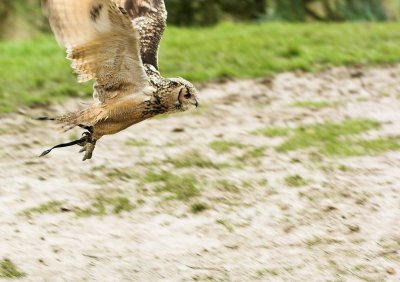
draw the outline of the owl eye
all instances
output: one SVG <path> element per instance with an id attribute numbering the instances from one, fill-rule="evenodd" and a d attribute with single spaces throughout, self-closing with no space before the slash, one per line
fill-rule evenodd
<path id="1" fill-rule="evenodd" d="M 189 93 L 188 93 L 183 96 L 187 99 L 189 99 L 193 96 Z"/>

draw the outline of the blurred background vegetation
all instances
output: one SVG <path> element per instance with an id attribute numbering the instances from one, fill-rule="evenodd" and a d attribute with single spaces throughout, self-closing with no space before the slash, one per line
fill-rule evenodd
<path id="1" fill-rule="evenodd" d="M 222 21 L 282 21 L 299 22 L 316 21 L 331 22 L 354 21 L 391 21 L 400 19 L 400 1 L 396 0 L 234 0 L 165 0 L 169 14 L 169 24 L 180 26 L 207 26 L 214 25 Z M 49 30 L 47 22 L 41 13 L 40 0 L 0 0 L 0 38 L 10 38 L 31 36 L 37 33 Z"/>
<path id="2" fill-rule="evenodd" d="M 178 75 L 197 82 L 230 77 L 259 77 L 272 75 L 284 71 L 300 70 L 307 71 L 319 71 L 333 66 L 361 64 L 370 65 L 400 61 L 400 0 L 395 0 L 165 0 L 169 15 L 169 27 L 161 46 L 160 61 L 162 71 L 165 76 L 170 77 Z M 29 106 L 47 104 L 73 96 L 90 96 L 92 91 L 91 83 L 77 84 L 76 79 L 65 57 L 65 51 L 57 46 L 46 19 L 40 9 L 40 0 L 0 0 L 0 112 L 11 112 L 23 104 Z"/>

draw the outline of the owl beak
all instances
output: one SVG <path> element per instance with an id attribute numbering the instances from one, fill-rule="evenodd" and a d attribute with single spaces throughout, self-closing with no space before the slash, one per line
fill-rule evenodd
<path id="1" fill-rule="evenodd" d="M 197 99 L 194 99 L 194 102 L 191 103 L 197 108 L 199 107 L 199 103 Z"/>

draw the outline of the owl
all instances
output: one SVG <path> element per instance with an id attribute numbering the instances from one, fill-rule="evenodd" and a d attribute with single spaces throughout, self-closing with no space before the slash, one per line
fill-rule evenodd
<path id="1" fill-rule="evenodd" d="M 78 145 L 83 148 L 79 151 L 84 153 L 83 161 L 91 159 L 97 141 L 103 136 L 117 133 L 135 124 L 160 114 L 167 114 L 186 111 L 198 107 L 197 90 L 191 83 L 181 78 L 165 78 L 160 75 L 158 64 L 158 54 L 159 44 L 166 26 L 167 13 L 164 0 L 43 0 L 43 7 L 58 42 L 67 49 L 67 58 L 72 61 L 72 67 L 78 75 L 78 82 L 84 82 L 94 80 L 93 102 L 83 109 L 53 118 L 42 117 L 38 120 L 50 120 L 62 124 L 68 129 L 79 127 L 85 130 L 80 139 L 67 143 L 61 144 L 43 152 L 40 156 L 45 156 L 56 148 Z"/>

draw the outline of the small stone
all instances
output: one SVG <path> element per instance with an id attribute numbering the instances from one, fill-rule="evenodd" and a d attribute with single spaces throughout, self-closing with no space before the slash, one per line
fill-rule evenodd
<path id="1" fill-rule="evenodd" d="M 61 206 L 60 208 L 61 212 L 71 212 L 72 210 L 72 208 L 65 206 Z"/>
<path id="2" fill-rule="evenodd" d="M 386 267 L 386 272 L 390 275 L 395 275 L 396 274 L 396 270 L 392 267 L 388 267 L 387 269 Z"/>
<path id="3" fill-rule="evenodd" d="M 179 133 L 186 131 L 183 129 L 185 128 L 174 128 L 172 131 L 172 132 Z"/>
<path id="4" fill-rule="evenodd" d="M 360 227 L 357 225 L 348 225 L 349 230 L 353 232 L 359 232 L 360 231 Z"/>

